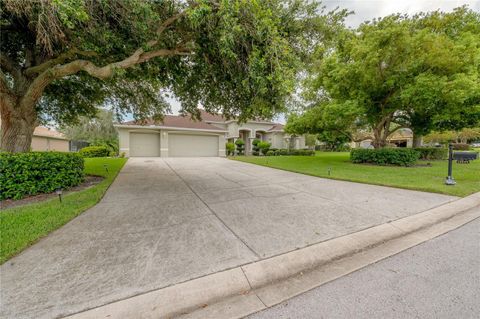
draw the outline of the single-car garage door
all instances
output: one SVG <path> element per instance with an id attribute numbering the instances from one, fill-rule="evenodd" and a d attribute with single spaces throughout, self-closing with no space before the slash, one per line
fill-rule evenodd
<path id="1" fill-rule="evenodd" d="M 160 156 L 160 142 L 159 137 L 160 139 L 159 133 L 130 133 L 130 142 L 129 140 L 130 147 L 130 157 L 156 157 Z"/>
<path id="2" fill-rule="evenodd" d="M 211 157 L 218 156 L 219 148 L 219 139 L 217 135 L 202 135 L 172 134 L 170 133 L 168 137 L 168 147 L 169 157 Z"/>

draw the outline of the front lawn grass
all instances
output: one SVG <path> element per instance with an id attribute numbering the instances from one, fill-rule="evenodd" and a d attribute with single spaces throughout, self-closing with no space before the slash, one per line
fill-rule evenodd
<path id="1" fill-rule="evenodd" d="M 432 166 L 398 167 L 390 166 L 378 166 L 362 164 L 354 164 L 349 161 L 349 152 L 317 152 L 315 156 L 272 156 L 266 157 L 238 156 L 231 159 L 310 175 L 335 179 L 417 190 L 460 196 L 465 196 L 480 191 L 480 160 L 473 161 L 468 164 L 461 164 L 453 163 L 453 176 L 458 185 L 447 187 L 444 183 L 447 173 L 447 161 L 419 161 L 418 165 L 432 164 Z M 330 176 L 327 174 L 330 169 Z"/>
<path id="2" fill-rule="evenodd" d="M 61 204 L 57 198 L 42 202 L 24 206 L 16 207 L 0 211 L 0 265 L 4 262 L 44 236 L 67 223 L 69 221 L 97 203 L 101 198 L 127 160 L 124 158 L 87 158 L 85 161 L 85 173 L 88 175 L 94 175 L 106 177 L 103 181 L 98 184 L 87 189 L 71 193 L 63 196 Z M 104 164 L 107 164 L 108 172 L 105 169 Z"/>

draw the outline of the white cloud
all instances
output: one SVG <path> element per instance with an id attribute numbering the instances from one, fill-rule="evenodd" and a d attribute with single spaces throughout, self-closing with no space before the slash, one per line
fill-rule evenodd
<path id="1" fill-rule="evenodd" d="M 379 17 L 383 17 L 391 14 L 400 13 L 412 15 L 419 12 L 433 11 L 438 10 L 447 11 L 451 11 L 455 8 L 459 7 L 463 5 L 467 5 L 472 9 L 476 11 L 480 11 L 480 0 L 463 0 L 465 1 L 449 0 L 442 1 L 436 0 L 378 0 L 327 0 L 322 2 L 329 11 L 337 7 L 354 11 L 354 14 L 348 17 L 346 23 L 348 26 L 355 27 L 364 21 Z"/>

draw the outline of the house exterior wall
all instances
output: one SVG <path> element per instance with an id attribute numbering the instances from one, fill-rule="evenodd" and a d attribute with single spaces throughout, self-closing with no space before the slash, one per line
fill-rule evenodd
<path id="1" fill-rule="evenodd" d="M 125 153 L 125 156 L 128 157 L 130 156 L 129 144 L 130 140 L 129 135 L 129 130 L 120 128 L 118 128 L 119 140 L 119 152 L 120 154 Z"/>
<path id="2" fill-rule="evenodd" d="M 68 152 L 69 150 L 69 141 L 67 140 L 58 139 L 40 136 L 33 136 L 32 138 L 31 149 L 33 151 L 53 151 Z"/>
<path id="3" fill-rule="evenodd" d="M 31 147 L 32 151 L 47 151 L 48 149 L 48 139 L 44 137 L 40 137 L 34 136 L 32 138 Z"/>
<path id="4" fill-rule="evenodd" d="M 231 122 L 227 124 L 227 132 L 228 130 L 227 137 L 230 138 L 238 138 L 239 136 L 239 128 L 238 123 L 234 122 Z"/>

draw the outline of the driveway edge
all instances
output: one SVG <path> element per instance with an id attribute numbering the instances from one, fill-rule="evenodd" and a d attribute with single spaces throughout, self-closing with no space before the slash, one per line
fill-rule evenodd
<path id="1" fill-rule="evenodd" d="M 480 217 L 480 192 L 431 209 L 421 213 L 369 228 L 365 230 L 340 237 L 280 255 L 157 290 L 112 303 L 69 316 L 70 319 L 108 318 L 170 318 L 174 317 L 191 318 L 239 318 L 275 305 L 297 295 L 424 242 L 455 229 L 475 219 Z"/>

